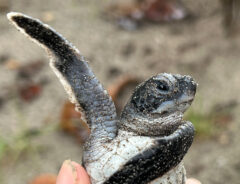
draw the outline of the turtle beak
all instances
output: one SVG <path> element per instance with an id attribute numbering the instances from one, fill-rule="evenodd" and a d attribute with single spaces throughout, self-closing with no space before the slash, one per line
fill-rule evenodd
<path id="1" fill-rule="evenodd" d="M 182 84 L 182 86 L 184 86 L 185 87 L 180 90 L 182 90 L 182 94 L 178 99 L 176 103 L 177 103 L 178 109 L 179 110 L 184 113 L 189 107 L 193 101 L 195 96 L 197 87 L 197 83 L 194 81 L 192 77 L 188 76 L 183 76 L 180 80 Z"/>

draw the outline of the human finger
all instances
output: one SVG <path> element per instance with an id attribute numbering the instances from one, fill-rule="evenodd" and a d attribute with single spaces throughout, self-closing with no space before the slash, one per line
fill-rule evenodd
<path id="1" fill-rule="evenodd" d="M 202 183 L 198 180 L 194 178 L 189 178 L 188 180 L 187 178 L 186 184 L 200 184 Z"/>
<path id="2" fill-rule="evenodd" d="M 56 184 L 90 184 L 90 180 L 87 173 L 83 167 L 79 164 L 75 162 L 69 160 L 65 160 L 67 161 L 64 161 L 57 177 L 57 181 Z"/>

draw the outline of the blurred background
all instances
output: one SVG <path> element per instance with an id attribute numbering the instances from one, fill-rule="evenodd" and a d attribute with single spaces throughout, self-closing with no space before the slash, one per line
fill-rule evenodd
<path id="1" fill-rule="evenodd" d="M 163 72 L 186 74 L 191 75 L 199 84 L 195 100 L 190 109 L 186 114 L 185 119 L 192 121 L 196 129 L 196 135 L 193 145 L 184 159 L 188 177 L 195 177 L 205 184 L 234 184 L 240 182 L 240 121 L 239 105 L 240 95 L 240 35 L 240 2 L 236 0 L 130 0 L 119 1 L 103 0 L 94 1 L 86 0 L 0 0 L 0 167 L 0 183 L 16 184 L 35 183 L 34 178 L 44 174 L 43 178 L 54 183 L 54 177 L 65 159 L 71 159 L 81 163 L 81 145 L 86 135 L 84 122 L 79 121 L 81 114 L 75 112 L 57 78 L 48 65 L 47 53 L 18 32 L 7 20 L 6 13 L 10 11 L 17 11 L 39 19 L 50 25 L 74 44 L 89 61 L 90 65 L 98 78 L 113 97 L 119 113 L 137 84 L 153 75 Z"/>

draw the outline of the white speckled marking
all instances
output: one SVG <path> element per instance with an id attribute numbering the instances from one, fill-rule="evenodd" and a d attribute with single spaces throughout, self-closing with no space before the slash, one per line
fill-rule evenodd
<path id="1" fill-rule="evenodd" d="M 181 162 L 181 163 L 177 165 L 174 169 L 172 169 L 167 173 L 163 175 L 164 176 L 158 178 L 153 181 L 152 181 L 148 184 L 185 184 L 186 179 L 185 176 L 186 178 L 186 173 L 185 169 L 183 165 L 183 162 Z"/>
<path id="2" fill-rule="evenodd" d="M 95 150 L 95 152 L 93 152 L 89 153 L 89 159 L 86 163 L 85 166 L 87 169 L 87 171 L 91 177 L 91 180 L 95 182 L 93 183 L 99 184 L 103 183 L 105 181 L 114 173 L 118 170 L 125 164 L 133 157 L 145 150 L 153 146 L 154 144 L 154 139 L 149 137 L 129 135 L 131 133 L 123 131 L 120 130 L 117 137 L 110 143 L 106 145 L 100 149 Z M 91 155 L 95 155 L 94 160 L 90 161 L 91 157 Z M 100 155 L 97 158 L 96 155 Z"/>

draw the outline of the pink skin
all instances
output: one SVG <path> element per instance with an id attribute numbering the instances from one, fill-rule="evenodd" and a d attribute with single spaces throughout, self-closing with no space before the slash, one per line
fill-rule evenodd
<path id="1" fill-rule="evenodd" d="M 88 175 L 84 168 L 79 164 L 75 162 L 69 160 L 65 160 L 61 168 L 57 177 L 57 181 L 56 184 L 90 184 L 90 180 Z"/>
<path id="2" fill-rule="evenodd" d="M 87 173 L 83 167 L 79 164 L 73 161 L 67 160 L 62 164 L 62 166 L 57 177 L 57 181 L 56 184 L 91 184 L 90 181 L 89 177 Z M 186 184 L 200 184 L 202 183 L 193 178 L 191 178 L 187 180 Z"/>

